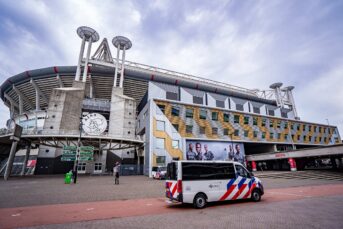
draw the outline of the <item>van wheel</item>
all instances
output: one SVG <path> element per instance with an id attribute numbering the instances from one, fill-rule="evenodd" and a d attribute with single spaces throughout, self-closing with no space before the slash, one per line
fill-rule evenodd
<path id="1" fill-rule="evenodd" d="M 254 202 L 259 202 L 261 199 L 261 195 L 259 190 L 255 189 L 252 193 L 251 198 Z"/>
<path id="2" fill-rule="evenodd" d="M 198 193 L 195 197 L 193 203 L 194 207 L 200 209 L 205 207 L 207 202 L 206 199 L 205 195 L 201 193 Z"/>

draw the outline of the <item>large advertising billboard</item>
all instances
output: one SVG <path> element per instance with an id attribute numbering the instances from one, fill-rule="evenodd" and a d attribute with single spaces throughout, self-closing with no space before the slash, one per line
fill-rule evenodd
<path id="1" fill-rule="evenodd" d="M 244 147 L 243 143 L 227 142 L 202 141 L 201 141 L 187 140 L 186 143 L 186 149 L 184 157 L 185 160 L 203 160 L 207 161 L 216 160 L 230 160 L 239 162 L 243 164 L 245 163 L 245 154 Z"/>

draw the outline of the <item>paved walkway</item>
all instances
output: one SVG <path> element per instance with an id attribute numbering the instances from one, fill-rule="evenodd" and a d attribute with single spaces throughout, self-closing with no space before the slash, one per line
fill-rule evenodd
<path id="1" fill-rule="evenodd" d="M 121 200 L 113 201 L 103 201 L 68 204 L 59 204 L 39 206 L 22 207 L 12 208 L 4 208 L 0 209 L 0 228 L 12 228 L 56 224 L 68 223 L 93 220 L 119 218 L 135 216 L 153 215 L 184 211 L 198 211 L 187 205 L 167 205 L 164 198 L 144 198 L 142 199 Z M 343 184 L 331 184 L 329 185 L 307 186 L 277 189 L 270 189 L 266 191 L 261 203 L 268 203 L 303 199 L 326 196 L 343 195 Z M 231 208 L 237 204 L 242 205 L 254 205 L 259 204 L 246 201 L 240 201 L 229 204 L 213 204 L 208 207 Z"/>

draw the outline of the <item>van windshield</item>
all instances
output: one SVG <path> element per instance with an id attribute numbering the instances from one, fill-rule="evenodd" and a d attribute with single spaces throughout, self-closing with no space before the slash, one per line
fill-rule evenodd
<path id="1" fill-rule="evenodd" d="M 177 178 L 176 163 L 174 162 L 172 162 L 168 164 L 167 167 L 167 172 L 166 179 L 169 180 L 177 180 Z"/>

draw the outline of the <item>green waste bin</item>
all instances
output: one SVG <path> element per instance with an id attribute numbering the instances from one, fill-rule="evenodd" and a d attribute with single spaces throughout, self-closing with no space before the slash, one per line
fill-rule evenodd
<path id="1" fill-rule="evenodd" d="M 65 184 L 70 184 L 71 182 L 72 174 L 73 173 L 69 172 L 65 174 Z"/>

